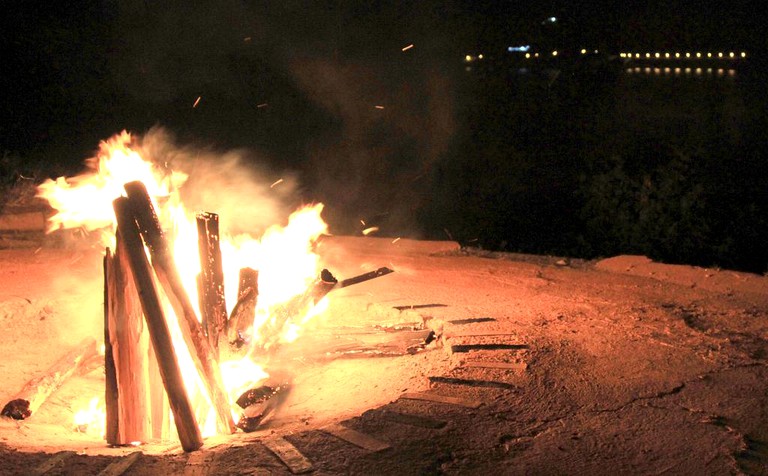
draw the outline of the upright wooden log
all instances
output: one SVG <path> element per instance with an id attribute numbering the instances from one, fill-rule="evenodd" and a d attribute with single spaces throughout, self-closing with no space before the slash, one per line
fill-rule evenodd
<path id="1" fill-rule="evenodd" d="M 121 197 L 114 201 L 114 206 L 121 238 L 128 256 L 135 286 L 138 290 L 141 304 L 158 362 L 163 384 L 167 392 L 175 424 L 182 447 L 186 451 L 194 451 L 202 446 L 203 440 L 190 402 L 186 392 L 170 334 L 159 297 L 153 281 L 149 263 L 147 259 L 131 205 L 126 198 Z"/>
<path id="2" fill-rule="evenodd" d="M 227 333 L 229 342 L 237 344 L 241 342 L 243 333 L 252 325 L 255 315 L 255 310 L 258 299 L 258 271 L 247 267 L 239 270 L 238 300 L 233 309 L 229 320 Z"/>
<path id="3" fill-rule="evenodd" d="M 89 337 L 80 342 L 77 346 L 58 360 L 43 374 L 27 382 L 21 390 L 3 408 L 0 414 L 14 419 L 21 420 L 28 418 L 37 411 L 42 404 L 71 377 L 76 373 L 82 363 L 98 353 L 98 347 L 95 339 Z"/>
<path id="4" fill-rule="evenodd" d="M 118 391 L 115 363 L 114 361 L 110 336 L 111 311 L 113 307 L 111 300 L 114 293 L 110 291 L 113 281 L 114 269 L 113 256 L 110 248 L 106 248 L 106 251 L 103 262 L 104 284 L 104 340 L 105 352 L 104 356 L 105 370 L 105 411 L 106 415 L 105 436 L 108 445 L 114 446 L 119 444 Z"/>
<path id="5" fill-rule="evenodd" d="M 149 348 L 149 338 L 143 321 L 142 308 L 124 243 L 118 228 L 117 239 L 117 250 L 113 258 L 109 289 L 111 309 L 109 313 L 110 341 L 115 364 L 118 393 L 118 417 L 119 421 L 118 444 L 125 445 L 136 441 L 147 442 L 152 438 L 151 425 L 151 407 L 148 352 Z"/>
<path id="6" fill-rule="evenodd" d="M 142 236 L 150 252 L 154 271 L 169 300 L 180 323 L 180 328 L 193 360 L 211 399 L 217 418 L 217 429 L 223 433 L 234 433 L 236 429 L 231 413 L 229 401 L 224 388 L 219 366 L 197 317 L 188 295 L 185 291 L 171 252 L 144 184 L 138 181 L 128 183 L 124 186 Z"/>
<path id="7" fill-rule="evenodd" d="M 227 315 L 224 291 L 224 278 L 219 236 L 219 216 L 214 213 L 203 212 L 196 215 L 198 235 L 198 244 L 201 268 L 199 296 L 202 324 L 214 352 L 218 352 L 219 336 L 226 334 L 227 320 Z"/>

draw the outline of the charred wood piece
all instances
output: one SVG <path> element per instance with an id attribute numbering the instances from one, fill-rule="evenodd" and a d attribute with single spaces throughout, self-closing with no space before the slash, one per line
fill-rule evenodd
<path id="1" fill-rule="evenodd" d="M 198 236 L 198 245 L 201 271 L 198 289 L 203 330 L 207 335 L 214 351 L 218 350 L 219 336 L 226 333 L 227 319 L 226 305 L 224 294 L 224 280 L 222 260 L 219 237 L 219 216 L 214 213 L 203 212 L 196 216 Z"/>
<path id="2" fill-rule="evenodd" d="M 245 343 L 244 336 L 245 331 L 253 324 L 258 297 L 258 271 L 251 268 L 242 268 L 239 273 L 238 300 L 233 309 L 229 319 L 227 334 L 228 341 L 237 348 L 241 347 Z"/>
<path id="3" fill-rule="evenodd" d="M 357 284 L 377 278 L 381 277 L 394 272 L 391 268 L 384 267 L 379 268 L 379 269 L 350 278 L 345 279 L 340 282 L 337 287 L 342 288 Z"/>
<path id="4" fill-rule="evenodd" d="M 274 412 L 278 408 L 286 401 L 291 389 L 291 385 L 287 383 L 276 385 L 264 385 L 260 387 L 248 390 L 239 397 L 236 402 L 244 411 L 237 425 L 241 429 L 245 432 L 252 432 L 258 429 Z"/>

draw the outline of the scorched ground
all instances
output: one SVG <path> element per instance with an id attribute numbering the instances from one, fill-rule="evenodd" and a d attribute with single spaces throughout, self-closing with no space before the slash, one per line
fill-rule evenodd
<path id="1" fill-rule="evenodd" d="M 441 340 L 416 354 L 397 357 L 324 359 L 297 355 L 293 373 L 297 389 L 268 426 L 256 432 L 206 439 L 201 457 L 183 453 L 177 445 L 148 445 L 138 448 L 107 448 L 99 437 L 74 431 L 73 414 L 104 389 L 101 368 L 68 382 L 27 421 L 0 420 L 0 474 L 28 474 L 64 450 L 76 453 L 49 468 L 51 474 L 95 474 L 134 450 L 144 452 L 124 474 L 184 473 L 194 470 L 206 474 L 290 474 L 289 468 L 263 444 L 279 435 L 293 445 L 318 474 L 485 474 L 490 470 L 510 474 L 554 473 L 566 474 L 767 474 L 768 469 L 768 277 L 721 270 L 657 264 L 641 257 L 621 256 L 595 262 L 461 251 L 456 244 L 391 239 L 324 237 L 318 250 L 326 266 L 341 276 L 351 276 L 385 265 L 396 270 L 391 276 L 339 291 L 316 328 L 425 323 L 441 332 Z M 101 250 L 44 248 L 0 251 L 0 398 L 3 402 L 85 336 L 101 337 Z M 383 450 L 364 449 L 324 431 L 335 422 L 383 443 Z M 448 397 L 465 405 L 401 398 L 418 392 Z"/>

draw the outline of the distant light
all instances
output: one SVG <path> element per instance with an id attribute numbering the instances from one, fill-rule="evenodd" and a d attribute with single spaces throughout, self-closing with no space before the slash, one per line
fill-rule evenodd
<path id="1" fill-rule="evenodd" d="M 741 57 L 744 58 L 746 57 L 746 53 L 745 52 L 741 52 Z"/>
<path id="2" fill-rule="evenodd" d="M 586 54 L 587 50 L 585 49 L 581 49 L 581 54 Z M 624 55 L 622 52 L 621 57 L 624 57 Z"/>
<path id="3" fill-rule="evenodd" d="M 707 55 L 708 58 L 711 58 L 712 57 L 712 53 L 710 52 L 708 52 Z"/>
<path id="4" fill-rule="evenodd" d="M 530 45 L 524 45 L 522 46 L 509 46 L 507 49 L 508 52 L 528 52 L 530 49 Z"/>
<path id="5" fill-rule="evenodd" d="M 552 56 L 556 56 L 558 55 L 558 51 L 557 50 L 553 50 L 555 51 L 552 51 Z"/>
<path id="6" fill-rule="evenodd" d="M 465 62 L 471 62 L 473 59 L 474 58 L 470 55 L 466 55 L 465 58 Z"/>
<path id="7" fill-rule="evenodd" d="M 719 58 L 722 58 L 723 57 L 723 53 L 721 52 L 719 52 L 718 55 Z"/>
<path id="8" fill-rule="evenodd" d="M 596 50 L 595 48 L 594 53 L 597 54 L 598 52 L 597 48 Z"/>
<path id="9" fill-rule="evenodd" d="M 650 53 L 646 53 L 646 58 L 650 58 L 651 57 Z"/>
<path id="10" fill-rule="evenodd" d="M 534 55 L 534 57 L 539 57 L 539 53 L 537 51 Z"/>
<path id="11" fill-rule="evenodd" d="M 665 58 L 670 58 L 670 53 L 666 52 L 668 53 L 665 53 Z"/>
<path id="12" fill-rule="evenodd" d="M 734 58 L 735 57 L 735 53 L 734 52 L 730 52 L 729 55 L 730 58 Z"/>
<path id="13" fill-rule="evenodd" d="M 665 67 L 664 70 L 664 72 L 665 74 L 669 74 L 671 70 L 670 69 L 669 67 Z"/>
<path id="14" fill-rule="evenodd" d="M 686 52 L 685 55 L 686 58 L 690 58 L 690 56 L 691 56 L 689 52 Z"/>
<path id="15" fill-rule="evenodd" d="M 478 59 L 482 60 L 484 58 L 483 54 L 479 54 L 478 57 Z"/>
<path id="16" fill-rule="evenodd" d="M 531 57 L 530 53 L 526 53 L 525 56 L 525 58 L 529 58 Z"/>
<path id="17" fill-rule="evenodd" d="M 674 68 L 674 70 L 675 74 L 679 74 L 681 72 L 681 68 L 678 67 Z"/>
<path id="18" fill-rule="evenodd" d="M 656 58 L 659 58 L 660 57 L 660 53 L 656 52 L 655 55 Z"/>
<path id="19" fill-rule="evenodd" d="M 728 75 L 731 76 L 735 76 L 736 73 L 734 69 L 729 69 L 728 71 Z"/>
<path id="20" fill-rule="evenodd" d="M 680 58 L 680 53 L 678 52 L 676 52 L 675 55 L 676 58 Z"/>
<path id="21" fill-rule="evenodd" d="M 700 58 L 701 57 L 701 53 L 699 52 L 697 52 L 696 55 L 697 58 Z"/>
<path id="22" fill-rule="evenodd" d="M 557 22 L 557 18 L 553 16 L 552 17 L 548 17 L 546 20 L 546 22 L 553 23 Z"/>
<path id="23" fill-rule="evenodd" d="M 640 53 L 637 53 L 636 56 L 636 58 L 640 58 L 641 57 Z"/>
<path id="24" fill-rule="evenodd" d="M 720 68 L 717 70 L 717 74 L 720 75 L 724 74 L 724 70 L 721 68 Z"/>
<path id="25" fill-rule="evenodd" d="M 621 52 L 623 53 L 620 53 L 620 57 L 623 58 L 625 58 L 626 54 L 625 56 L 625 53 Z M 582 50 L 582 54 L 586 53 L 585 52 L 585 50 Z"/>

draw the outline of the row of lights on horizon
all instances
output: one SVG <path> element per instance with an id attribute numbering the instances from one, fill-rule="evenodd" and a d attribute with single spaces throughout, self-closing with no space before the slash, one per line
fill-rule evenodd
<path id="1" fill-rule="evenodd" d="M 662 53 L 658 52 L 652 53 L 628 53 L 622 52 L 619 57 L 629 59 L 679 59 L 683 58 L 688 59 L 714 58 L 721 59 L 743 59 L 747 57 L 747 53 L 743 51 L 739 53 L 733 52 L 726 53 L 722 52 L 715 53 L 709 52 L 704 53 L 700 52 L 693 53 L 689 52 L 681 53 L 677 52 L 673 53 L 667 52 Z M 524 57 L 527 59 L 540 57 L 540 53 L 536 52 L 532 53 L 527 51 L 530 48 L 515 48 L 515 51 L 526 51 Z M 466 55 L 464 59 L 468 63 L 478 60 L 484 60 L 484 54 L 477 55 Z M 590 52 L 598 55 L 599 50 L 593 50 L 581 49 L 580 52 L 583 56 Z M 559 53 L 557 50 L 553 50 L 549 55 L 553 57 L 557 57 Z M 508 50 L 512 51 L 512 47 Z"/>
<path id="2" fill-rule="evenodd" d="M 632 68 L 627 68 L 625 73 L 632 74 L 640 73 L 661 75 L 659 74 L 674 74 L 678 75 L 683 73 L 687 75 L 693 74 L 697 75 L 708 74 L 715 74 L 719 76 L 724 76 L 726 75 L 732 77 L 736 75 L 736 70 L 732 69 L 714 68 L 693 68 L 687 67 L 683 68 L 677 67 L 673 68 L 667 67 L 661 68 L 657 67 L 653 68 L 649 67 L 636 67 Z"/>
<path id="3" fill-rule="evenodd" d="M 658 52 L 652 53 L 648 52 L 644 53 L 620 53 L 620 58 L 634 59 L 632 58 L 639 59 L 643 58 L 648 59 L 678 59 L 682 58 L 689 59 L 694 58 L 698 59 L 705 58 L 729 59 L 746 58 L 748 54 L 743 51 L 738 54 L 734 52 L 730 52 L 726 53 L 722 52 L 715 53 L 709 52 L 704 53 L 700 52 L 693 53 L 689 52 L 682 53 L 678 52 L 673 53 L 667 52 L 662 53 Z"/>

